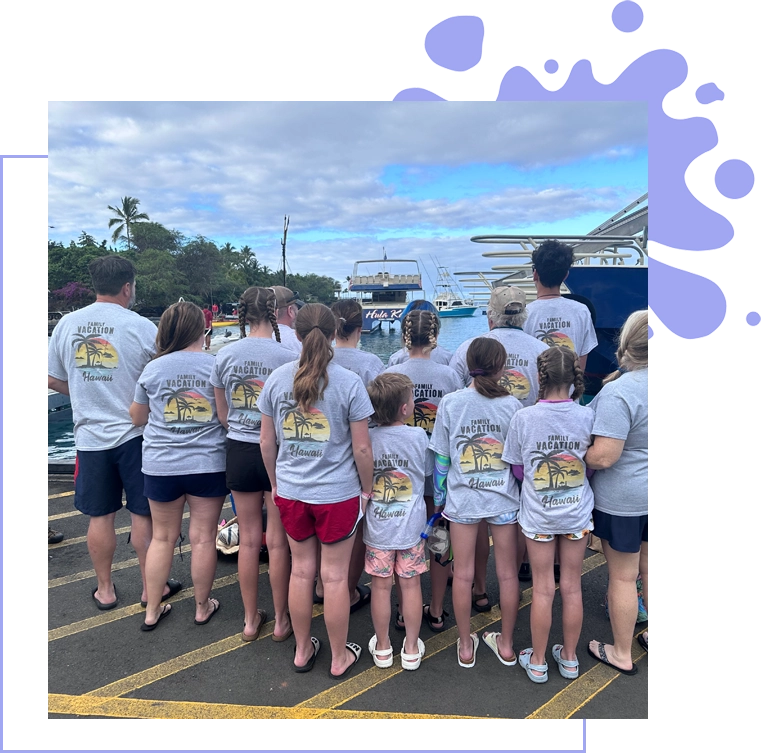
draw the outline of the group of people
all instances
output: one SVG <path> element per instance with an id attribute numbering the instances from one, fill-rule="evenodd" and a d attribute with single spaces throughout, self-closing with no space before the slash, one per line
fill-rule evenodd
<path id="1" fill-rule="evenodd" d="M 439 318 L 430 303 L 414 302 L 402 318 L 403 348 L 384 365 L 378 357 L 358 349 L 363 313 L 357 300 L 305 305 L 287 287 L 248 288 L 237 304 L 241 337 L 214 356 L 205 351 L 207 323 L 199 306 L 183 301 L 168 307 L 157 327 L 129 310 L 135 295 L 134 267 L 118 255 L 99 258 L 90 265 L 97 302 L 66 317 L 54 331 L 49 350 L 49 387 L 72 396 L 77 451 L 74 506 L 89 517 L 88 545 L 98 582 L 91 595 L 99 609 L 112 609 L 119 600 L 110 572 L 115 548 L 114 519 L 124 491 L 143 580 L 144 632 L 156 629 L 173 609 L 167 599 L 183 587 L 169 573 L 187 502 L 196 625 L 208 624 L 222 605 L 213 595 L 218 524 L 225 496 L 233 495 L 239 527 L 238 573 L 244 612 L 243 641 L 256 640 L 269 616 L 259 606 L 259 559 L 265 505 L 275 642 L 295 636 L 294 671 L 311 671 L 322 646 L 311 633 L 312 603 L 322 601 L 330 649 L 330 675 L 343 678 L 359 660 L 363 647 L 349 639 L 349 614 L 370 602 L 374 634 L 366 645 L 377 667 L 392 666 L 391 626 L 405 634 L 400 657 L 403 669 L 417 670 L 426 650 L 419 633 L 424 619 L 433 633 L 446 630 L 445 591 L 451 579 L 459 666 L 473 668 L 482 641 L 505 666 L 520 664 L 532 682 L 545 683 L 552 607 L 558 570 L 563 609 L 563 641 L 549 650 L 563 678 L 578 677 L 577 645 L 582 631 L 581 565 L 591 530 L 601 538 L 609 569 L 609 606 L 614 643 L 589 642 L 588 653 L 625 674 L 635 674 L 630 648 L 638 609 L 637 576 L 647 597 L 647 311 L 633 312 L 621 331 L 617 369 L 589 405 L 583 405 L 585 357 L 597 344 L 588 308 L 559 294 L 574 255 L 566 245 L 548 240 L 533 253 L 537 300 L 527 305 L 523 290 L 508 286 L 493 289 L 488 307 L 489 333 L 464 342 L 453 354 L 438 346 Z M 502 620 L 500 632 L 470 633 L 471 610 L 487 611 L 493 606 L 485 585 L 492 534 Z M 520 597 L 519 575 L 532 577 L 531 647 L 517 653 L 512 644 Z M 427 552 L 422 532 L 432 527 L 450 544 L 449 554 Z M 430 602 L 423 605 L 421 577 L 430 572 Z M 371 589 L 359 584 L 363 571 L 372 577 Z M 392 617 L 392 584 L 396 582 L 397 608 Z"/>

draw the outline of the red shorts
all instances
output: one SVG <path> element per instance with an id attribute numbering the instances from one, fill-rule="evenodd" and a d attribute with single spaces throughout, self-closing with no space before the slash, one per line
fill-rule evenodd
<path id="1" fill-rule="evenodd" d="M 288 499 L 275 495 L 274 501 L 279 510 L 284 529 L 289 537 L 296 541 L 303 541 L 315 535 L 323 545 L 336 543 L 346 539 L 353 535 L 362 516 L 359 496 L 341 502 L 326 504 L 313 504 Z"/>

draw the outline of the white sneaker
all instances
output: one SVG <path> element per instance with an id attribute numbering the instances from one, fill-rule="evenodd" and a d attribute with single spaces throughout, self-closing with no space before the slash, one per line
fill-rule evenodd
<path id="1" fill-rule="evenodd" d="M 418 637 L 417 644 L 418 652 L 414 654 L 408 654 L 404 652 L 404 642 L 403 645 L 401 655 L 401 664 L 403 669 L 410 670 L 416 670 L 420 665 L 425 652 L 425 643 Z"/>
<path id="2" fill-rule="evenodd" d="M 388 668 L 392 666 L 393 662 L 393 648 L 377 650 L 377 636 L 374 634 L 370 640 L 368 646 L 368 648 L 373 658 L 375 665 L 380 668 Z"/>

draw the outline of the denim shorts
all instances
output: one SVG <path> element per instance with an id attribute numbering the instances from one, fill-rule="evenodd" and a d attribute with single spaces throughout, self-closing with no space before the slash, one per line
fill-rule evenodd
<path id="1" fill-rule="evenodd" d="M 188 474 L 170 476 L 152 476 L 145 473 L 145 496 L 155 502 L 171 502 L 185 495 L 204 498 L 226 497 L 229 492 L 225 480 L 225 472 Z"/>
<path id="2" fill-rule="evenodd" d="M 483 518 L 458 518 L 450 516 L 445 512 L 441 514 L 445 519 L 458 524 L 471 525 L 477 524 L 484 520 L 491 525 L 500 525 L 513 524 L 517 523 L 517 517 L 518 511 L 510 511 L 512 512 L 503 513 L 495 516 Z"/>

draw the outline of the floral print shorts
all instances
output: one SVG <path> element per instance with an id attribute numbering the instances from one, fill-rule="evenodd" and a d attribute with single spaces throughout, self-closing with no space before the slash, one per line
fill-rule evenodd
<path id="1" fill-rule="evenodd" d="M 411 548 L 403 550 L 383 550 L 367 545 L 365 559 L 365 571 L 369 574 L 376 577 L 390 577 L 394 574 L 401 578 L 410 578 L 418 576 L 427 571 L 425 548 L 422 538 L 416 545 Z"/>

